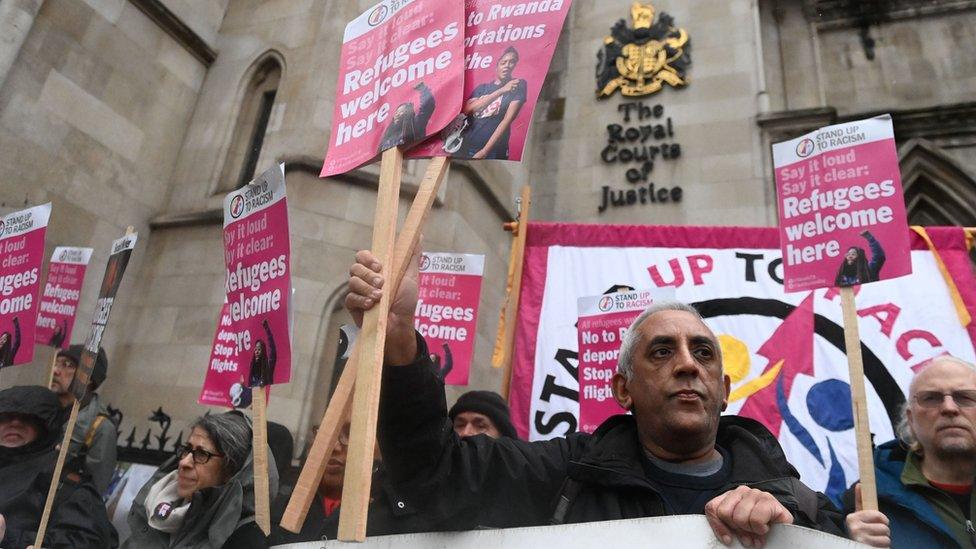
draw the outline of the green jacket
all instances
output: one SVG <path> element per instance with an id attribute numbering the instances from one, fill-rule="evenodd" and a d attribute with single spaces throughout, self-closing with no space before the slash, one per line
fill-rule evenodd
<path id="1" fill-rule="evenodd" d="M 921 471 L 919 460 L 915 453 L 909 451 L 901 476 L 902 484 L 924 496 L 948 528 L 961 547 L 967 547 L 972 545 L 972 538 L 969 531 L 972 527 L 953 498 L 930 484 Z M 970 495 L 970 512 L 976 508 L 976 490 Z"/>

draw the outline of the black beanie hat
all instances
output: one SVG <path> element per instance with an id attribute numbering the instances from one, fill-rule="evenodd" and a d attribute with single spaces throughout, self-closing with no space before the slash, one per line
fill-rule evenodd
<path id="1" fill-rule="evenodd" d="M 90 381 L 96 390 L 102 384 L 107 377 L 107 370 L 108 366 L 107 355 L 103 348 L 99 347 L 99 351 L 96 358 L 93 370 L 90 376 Z M 80 365 L 81 357 L 84 350 L 84 345 L 80 344 L 74 344 L 64 350 L 60 350 L 57 356 L 63 356 L 73 360 L 76 366 Z"/>
<path id="2" fill-rule="evenodd" d="M 518 439 L 517 431 L 511 421 L 509 407 L 502 397 L 497 393 L 490 391 L 482 391 L 470 391 L 461 395 L 449 412 L 449 417 L 453 421 L 456 416 L 463 412 L 471 412 L 483 414 L 493 422 L 496 428 L 503 437 Z"/>

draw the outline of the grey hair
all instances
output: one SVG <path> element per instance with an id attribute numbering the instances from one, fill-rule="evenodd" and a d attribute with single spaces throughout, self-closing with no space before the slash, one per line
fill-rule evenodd
<path id="1" fill-rule="evenodd" d="M 619 352 L 616 372 L 630 380 L 633 374 L 633 360 L 640 338 L 639 326 L 650 316 L 659 312 L 668 311 L 676 311 L 690 313 L 698 319 L 704 321 L 696 308 L 686 303 L 672 300 L 656 301 L 635 318 L 623 336 Z"/>
<path id="2" fill-rule="evenodd" d="M 251 451 L 252 432 L 249 420 L 241 412 L 232 411 L 226 413 L 206 415 L 198 418 L 192 425 L 191 429 L 198 427 L 204 430 L 214 444 L 216 451 L 224 455 L 224 470 L 228 477 L 232 476 L 241 470 Z"/>
<path id="3" fill-rule="evenodd" d="M 967 368 L 976 373 L 976 365 L 970 363 L 951 355 L 943 355 L 928 360 L 916 374 L 910 385 L 908 398 L 901 406 L 899 415 L 899 419 L 895 427 L 895 433 L 897 437 L 909 450 L 918 454 L 922 453 L 922 448 L 911 428 L 909 422 L 908 413 L 914 393 L 915 380 L 920 373 L 938 363 L 947 362 L 953 363 Z"/>

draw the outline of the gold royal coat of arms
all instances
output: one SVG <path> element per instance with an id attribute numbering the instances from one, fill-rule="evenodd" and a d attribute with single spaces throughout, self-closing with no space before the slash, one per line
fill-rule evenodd
<path id="1" fill-rule="evenodd" d="M 686 71 L 691 62 L 689 36 L 685 30 L 674 26 L 674 20 L 669 14 L 662 12 L 655 22 L 655 11 L 653 5 L 634 2 L 631 9 L 633 28 L 628 28 L 625 21 L 621 19 L 611 28 L 611 35 L 604 38 L 604 47 L 597 55 L 598 60 L 596 72 L 597 86 L 597 97 L 602 98 L 610 97 L 618 88 L 622 95 L 631 97 L 648 95 L 659 91 L 665 83 L 675 87 L 684 87 L 688 82 Z"/>

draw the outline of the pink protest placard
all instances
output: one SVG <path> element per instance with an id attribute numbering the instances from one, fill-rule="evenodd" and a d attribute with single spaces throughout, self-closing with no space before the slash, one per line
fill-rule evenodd
<path id="1" fill-rule="evenodd" d="M 29 362 L 33 359 L 36 316 L 38 312 L 39 276 L 43 260 L 45 235 L 51 210 L 51 203 L 7 214 L 0 219 L 0 290 L 0 368 Z"/>
<path id="2" fill-rule="evenodd" d="M 230 341 L 224 340 L 225 345 L 234 346 L 235 352 L 222 358 L 219 367 L 231 372 L 231 363 L 236 364 L 235 378 L 242 377 L 245 387 L 289 382 L 291 351 L 289 320 L 290 286 L 290 248 L 287 203 L 285 195 L 284 165 L 280 164 L 266 171 L 245 187 L 228 194 L 224 201 L 224 238 L 226 307 L 230 317 L 229 327 L 222 321 L 217 333 L 219 338 L 223 329 L 229 332 Z M 204 391 L 226 391 L 225 387 L 204 386 Z"/>
<path id="3" fill-rule="evenodd" d="M 49 266 L 47 279 L 42 292 L 36 323 L 35 343 L 63 349 L 69 348 L 86 269 L 93 252 L 93 248 L 75 247 L 57 247 L 52 255 Z"/>
<path id="4" fill-rule="evenodd" d="M 343 38 L 329 145 L 321 173 L 322 177 L 346 172 L 371 161 L 384 150 L 397 146 L 409 147 L 444 128 L 460 111 L 463 80 L 463 5 L 456 0 L 384 0 L 362 14 L 347 25 Z"/>
<path id="5" fill-rule="evenodd" d="M 251 402 L 251 390 L 246 384 L 245 373 L 239 367 L 240 346 L 232 324 L 229 304 L 225 302 L 221 309 L 217 327 L 213 340 L 212 349 L 204 384 L 198 399 L 200 404 L 233 408 L 247 408 Z"/>
<path id="6" fill-rule="evenodd" d="M 465 4 L 464 101 L 460 115 L 441 132 L 407 154 L 412 157 L 451 156 L 455 158 L 520 160 L 534 109 L 566 16 L 572 0 L 467 0 Z"/>
<path id="7" fill-rule="evenodd" d="M 473 353 L 484 261 L 484 255 L 437 253 L 424 253 L 421 259 L 417 305 L 415 313 L 415 327 L 426 340 L 431 357 L 440 377 L 449 385 L 467 385 Z"/>
<path id="8" fill-rule="evenodd" d="M 611 380 L 616 371 L 620 345 L 627 329 L 637 316 L 656 300 L 673 299 L 674 288 L 660 288 L 662 289 L 629 291 L 578 298 L 577 303 L 579 317 L 577 322 L 578 342 L 579 419 L 580 431 L 591 433 L 605 420 L 613 415 L 625 413 L 614 397 Z"/>
<path id="9" fill-rule="evenodd" d="M 785 292 L 797 292 L 836 286 L 850 286 L 905 276 L 912 271 L 905 207 L 892 124 L 889 115 L 825 127 L 792 140 L 772 145 L 779 212 L 780 241 L 783 254 Z"/>

